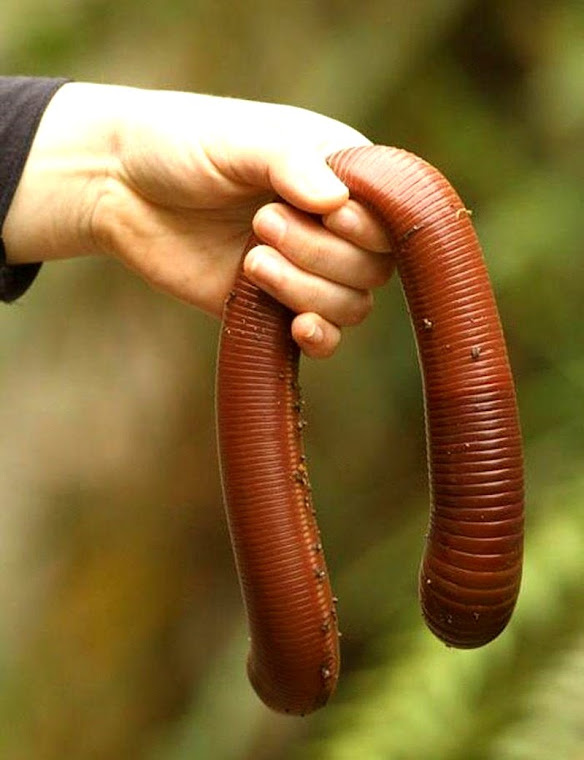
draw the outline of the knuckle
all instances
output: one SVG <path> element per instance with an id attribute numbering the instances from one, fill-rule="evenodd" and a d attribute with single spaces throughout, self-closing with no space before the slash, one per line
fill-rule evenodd
<path id="1" fill-rule="evenodd" d="M 384 286 L 390 278 L 394 269 L 394 265 L 393 262 L 384 256 L 383 260 L 378 260 L 371 267 L 367 274 L 367 282 L 366 286 L 370 288 L 376 288 Z"/>
<path id="2" fill-rule="evenodd" d="M 364 321 L 371 312 L 373 305 L 373 294 L 369 291 L 364 291 L 357 296 L 354 300 L 347 312 L 346 325 L 357 325 Z"/>
<path id="3" fill-rule="evenodd" d="M 291 253 L 291 257 L 306 271 L 317 275 L 322 270 L 322 262 L 328 251 L 321 241 L 302 236 L 299 240 L 295 241 L 294 249 Z"/>
<path id="4" fill-rule="evenodd" d="M 390 277 L 393 270 L 393 266 L 389 264 L 384 264 L 377 267 L 375 269 L 372 273 L 370 287 L 376 288 L 384 286 Z"/>

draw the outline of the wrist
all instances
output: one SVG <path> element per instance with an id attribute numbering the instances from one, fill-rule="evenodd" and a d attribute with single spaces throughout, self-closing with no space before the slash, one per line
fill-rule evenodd
<path id="1" fill-rule="evenodd" d="M 21 178 L 3 227 L 2 233 L 8 263 L 19 264 L 98 253 L 99 249 L 93 231 L 93 214 L 110 176 L 115 175 L 118 162 L 116 147 L 117 124 L 114 87 L 77 83 L 64 84 L 51 100 L 40 122 Z"/>

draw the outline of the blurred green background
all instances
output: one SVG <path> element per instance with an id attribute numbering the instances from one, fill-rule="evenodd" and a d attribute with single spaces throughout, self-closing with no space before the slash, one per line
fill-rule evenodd
<path id="1" fill-rule="evenodd" d="M 584 210 L 584 6 L 583 0 L 312 0 L 228 0 L 3 0 L 0 15 L 0 72 L 58 74 L 76 79 L 202 91 L 303 105 L 349 122 L 377 142 L 408 147 L 442 169 L 472 209 L 495 286 L 517 380 L 525 436 L 528 479 L 526 565 L 522 594 L 513 622 L 500 640 L 477 652 L 445 649 L 424 630 L 417 607 L 416 576 L 426 519 L 427 495 L 420 381 L 407 317 L 397 282 L 380 294 L 372 319 L 349 333 L 332 361 L 303 364 L 311 473 L 343 627 L 343 671 L 337 695 L 327 708 L 304 720 L 274 716 L 259 703 L 245 678 L 246 630 L 220 497 L 213 414 L 214 357 L 218 326 L 207 317 L 154 292 L 113 262 L 86 260 L 46 265 L 36 285 L 18 305 L 3 308 L 0 336 L 0 756 L 9 760 L 191 760 L 575 760 L 584 758 L 584 265 L 582 229 Z"/>

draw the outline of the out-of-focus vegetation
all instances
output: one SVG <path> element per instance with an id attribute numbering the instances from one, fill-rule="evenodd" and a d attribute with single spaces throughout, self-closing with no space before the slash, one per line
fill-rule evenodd
<path id="1" fill-rule="evenodd" d="M 584 3 L 580 0 L 317 0 L 313 2 L 174 0 L 3 0 L 0 16 L 0 72 L 62 74 L 78 79 L 196 90 L 295 103 L 349 121 L 377 142 L 403 145 L 442 168 L 473 210 L 499 300 L 517 380 L 526 444 L 528 482 L 526 568 L 520 603 L 511 626 L 498 641 L 478 652 L 458 652 L 441 647 L 422 626 L 416 599 L 416 571 L 425 526 L 427 501 L 420 382 L 407 318 L 397 284 L 380 294 L 373 318 L 350 334 L 335 359 L 303 366 L 303 382 L 309 402 L 311 470 L 343 627 L 343 672 L 337 696 L 325 710 L 301 721 L 272 715 L 256 700 L 244 676 L 246 632 L 222 509 L 215 449 L 213 399 L 216 323 L 150 290 L 119 267 L 103 260 L 49 264 L 22 303 L 1 312 L 0 399 L 0 756 L 12 760 L 120 760 L 386 760 L 578 760 L 584 757 L 584 257 Z"/>

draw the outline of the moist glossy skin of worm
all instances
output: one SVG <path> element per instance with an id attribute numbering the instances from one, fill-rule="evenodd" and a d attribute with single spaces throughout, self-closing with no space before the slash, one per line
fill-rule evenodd
<path id="1" fill-rule="evenodd" d="M 429 531 L 419 577 L 419 591 L 423 614 L 430 629 L 448 645 L 463 648 L 478 647 L 491 641 L 504 629 L 515 605 L 520 585 L 523 544 L 523 470 L 522 443 L 513 381 L 496 304 L 478 240 L 465 207 L 454 190 L 438 171 L 414 155 L 397 149 L 373 147 L 336 154 L 329 163 L 357 199 L 372 207 L 384 221 L 394 247 L 398 270 L 413 325 L 423 379 L 431 505 Z"/>
<path id="2" fill-rule="evenodd" d="M 499 317 L 477 238 L 463 203 L 442 174 L 419 158 L 399 149 L 373 146 L 346 150 L 329 157 L 330 166 L 351 191 L 352 196 L 374 210 L 387 228 L 413 325 L 423 379 L 431 502 L 429 530 L 419 576 L 419 591 L 423 614 L 430 629 L 448 645 L 469 649 L 489 642 L 503 630 L 514 608 L 520 586 L 523 539 L 523 480 L 522 445 L 513 382 Z M 314 517 L 302 444 L 301 404 L 297 382 L 298 352 L 290 337 L 291 314 L 240 275 L 226 304 L 218 365 L 217 392 L 218 432 L 224 496 L 252 639 L 248 670 L 253 686 L 265 703 L 276 710 L 304 713 L 324 704 L 335 687 L 339 663 L 335 612 Z"/>
<path id="3" fill-rule="evenodd" d="M 335 600 L 332 595 L 320 535 L 316 522 L 302 441 L 303 404 L 298 383 L 298 348 L 291 337 L 292 313 L 240 275 L 225 304 L 218 361 L 216 394 L 218 438 L 224 497 L 237 568 L 248 619 L 251 646 L 247 670 L 252 685 L 266 705 L 279 712 L 304 715 L 325 704 L 336 685 L 339 668 L 339 652 Z M 251 237 L 247 249 L 257 242 Z"/>

